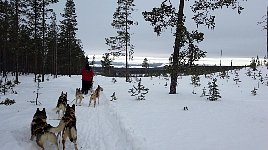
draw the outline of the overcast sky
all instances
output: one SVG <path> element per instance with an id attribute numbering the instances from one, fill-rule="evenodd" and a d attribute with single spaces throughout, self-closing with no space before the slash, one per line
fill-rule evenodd
<path id="1" fill-rule="evenodd" d="M 217 10 L 216 13 L 216 27 L 214 30 L 210 30 L 205 27 L 197 28 L 205 34 L 205 40 L 198 46 L 203 50 L 207 51 L 207 57 L 220 57 L 220 52 L 222 49 L 223 57 L 256 57 L 256 55 L 262 58 L 266 55 L 266 31 L 262 30 L 262 26 L 257 24 L 257 22 L 264 20 L 263 16 L 266 15 L 268 3 L 268 0 L 249 0 L 241 3 L 245 8 L 239 16 L 236 10 L 229 9 Z M 105 38 L 116 35 L 116 30 L 112 28 L 111 23 L 113 18 L 112 17 L 117 5 L 116 4 L 117 0 L 75 0 L 78 25 L 77 37 L 82 40 L 83 49 L 87 55 L 101 55 L 107 52 L 109 47 L 105 44 Z M 131 43 L 135 46 L 134 53 L 134 57 L 166 57 L 168 58 L 173 51 L 174 39 L 169 28 L 159 37 L 153 31 L 153 27 L 147 22 L 145 22 L 141 13 L 144 11 L 151 11 L 153 7 L 159 6 L 163 0 L 134 0 L 135 8 L 137 9 L 132 16 L 134 20 L 138 21 L 139 25 L 137 26 L 132 26 L 130 32 L 134 34 L 131 37 Z M 194 22 L 190 19 L 192 16 L 190 9 L 191 0 L 186 2 L 185 7 L 185 12 L 188 28 L 192 30 L 196 29 Z M 62 1 L 54 6 L 57 13 L 62 13 L 65 6 L 65 0 L 60 0 Z M 179 0 L 172 0 L 174 6 L 178 6 Z"/>

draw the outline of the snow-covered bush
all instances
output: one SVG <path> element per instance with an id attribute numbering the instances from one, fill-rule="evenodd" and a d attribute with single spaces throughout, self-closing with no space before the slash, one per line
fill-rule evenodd
<path id="1" fill-rule="evenodd" d="M 214 78 L 213 81 L 208 83 L 209 87 L 208 85 L 209 91 L 208 98 L 207 99 L 211 101 L 215 101 L 219 99 L 220 98 L 221 98 L 219 91 L 218 87 L 217 89 L 218 85 L 216 84 L 217 80 L 218 79 Z"/>
<path id="2" fill-rule="evenodd" d="M 251 93 L 253 96 L 257 95 L 257 90 L 254 86 L 254 88 L 251 92 Z"/>
<path id="3" fill-rule="evenodd" d="M 12 100 L 8 98 L 6 98 L 5 101 L 0 102 L 0 105 L 11 105 L 15 103 L 15 100 Z"/>
<path id="4" fill-rule="evenodd" d="M 113 94 L 111 96 L 111 100 L 109 101 L 113 101 L 118 99 L 117 98 L 115 94 L 115 92 L 113 92 Z"/>
<path id="5" fill-rule="evenodd" d="M 239 81 L 240 82 L 241 82 L 239 78 L 239 75 L 236 69 L 235 71 L 235 78 L 233 79 L 237 85 Z"/>
<path id="6" fill-rule="evenodd" d="M 136 88 L 133 84 L 133 88 L 129 89 L 129 91 L 127 92 L 131 93 L 131 96 L 136 96 L 136 99 L 139 100 L 145 100 L 145 95 L 148 93 L 149 89 L 144 87 L 141 83 L 141 78 L 138 83 L 137 87 Z"/>
<path id="7" fill-rule="evenodd" d="M 16 94 L 17 94 L 17 92 L 13 90 L 13 86 L 14 88 L 17 82 L 13 81 L 12 83 L 12 81 L 7 79 L 8 78 L 3 79 L 5 80 L 4 82 L 2 78 L 0 81 L 0 94 L 7 95 L 5 94 L 9 91 L 11 91 L 11 93 Z"/>

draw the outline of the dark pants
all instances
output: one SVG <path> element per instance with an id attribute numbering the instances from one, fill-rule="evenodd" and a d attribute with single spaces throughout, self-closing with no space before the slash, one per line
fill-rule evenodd
<path id="1" fill-rule="evenodd" d="M 88 81 L 82 80 L 82 93 L 84 94 L 88 94 L 88 90 L 92 89 L 92 81 Z"/>

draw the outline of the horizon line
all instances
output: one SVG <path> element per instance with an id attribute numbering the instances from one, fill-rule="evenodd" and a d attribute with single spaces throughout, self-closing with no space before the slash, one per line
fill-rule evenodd
<path id="1" fill-rule="evenodd" d="M 249 65 L 251 61 L 253 58 L 256 59 L 255 57 L 206 57 L 204 58 L 199 59 L 201 60 L 196 61 L 196 64 L 203 65 L 215 65 L 219 66 L 221 65 L 225 66 L 227 65 L 240 66 Z M 147 58 L 149 64 L 152 63 L 158 63 L 167 64 L 169 63 L 169 59 L 165 57 L 154 57 L 150 56 L 148 57 L 143 57 L 137 56 L 132 59 L 134 60 L 129 60 L 128 63 L 131 64 L 141 64 L 145 58 Z M 95 61 L 102 60 L 102 56 L 104 55 L 88 55 L 89 59 L 89 61 L 91 61 L 93 60 L 93 56 L 95 57 Z M 122 57 L 114 57 L 113 62 L 120 62 L 124 63 L 125 61 L 125 56 L 120 56 Z M 266 59 L 264 58 L 260 58 L 259 56 L 259 60 L 262 62 Z"/>

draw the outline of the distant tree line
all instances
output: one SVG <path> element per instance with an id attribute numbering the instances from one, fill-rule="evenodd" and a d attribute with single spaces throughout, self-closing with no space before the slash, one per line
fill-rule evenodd
<path id="1" fill-rule="evenodd" d="M 40 74 L 42 75 L 42 80 L 44 80 L 44 74 L 53 74 L 56 76 L 59 74 L 65 74 L 69 75 L 78 73 L 83 64 L 87 61 L 87 59 L 82 48 L 81 40 L 76 38 L 77 25 L 75 7 L 73 0 L 67 0 L 64 11 L 61 15 L 63 19 L 60 22 L 58 26 L 55 12 L 49 6 L 54 3 L 58 3 L 58 0 L 0 0 L 0 71 L 4 77 L 8 72 L 12 72 L 16 75 L 16 79 L 18 82 L 18 73 L 34 73 L 35 75 Z"/>

